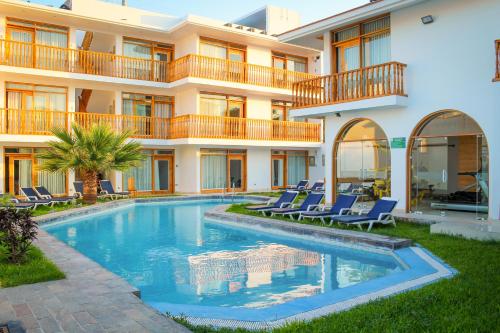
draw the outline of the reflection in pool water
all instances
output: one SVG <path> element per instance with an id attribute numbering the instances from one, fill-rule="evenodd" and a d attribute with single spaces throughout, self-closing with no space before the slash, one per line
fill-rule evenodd
<path id="1" fill-rule="evenodd" d="M 107 213 L 77 219 L 63 223 L 46 226 L 47 231 L 123 278 L 140 290 L 142 299 L 155 305 L 165 303 L 231 307 L 262 308 L 300 298 L 323 293 L 377 278 L 402 270 L 397 260 L 390 256 L 341 247 L 327 246 L 285 236 L 277 236 L 224 226 L 204 220 L 203 213 L 221 202 L 214 201 L 192 202 L 161 204 L 139 204 L 114 210 Z"/>

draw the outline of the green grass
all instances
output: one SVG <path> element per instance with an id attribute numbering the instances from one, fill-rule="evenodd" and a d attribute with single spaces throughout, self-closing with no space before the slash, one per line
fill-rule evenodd
<path id="1" fill-rule="evenodd" d="M 32 246 L 29 251 L 25 262 L 21 264 L 12 264 L 7 262 L 4 253 L 0 251 L 0 288 L 12 287 L 20 285 L 62 279 L 65 277 L 64 273 L 59 270 L 56 265 L 46 258 L 38 248 Z"/>
<path id="2" fill-rule="evenodd" d="M 359 306 L 347 311 L 316 319 L 307 323 L 301 322 L 290 324 L 285 327 L 273 330 L 274 333 L 290 333 L 371 332 L 500 332 L 500 242 L 483 242 L 442 235 L 430 234 L 429 226 L 399 222 L 396 228 L 389 226 L 377 226 L 371 231 L 375 233 L 411 239 L 428 249 L 459 271 L 458 275 L 451 279 L 443 280 L 422 288 Z M 218 332 L 222 333 L 247 332 L 246 330 L 215 330 L 209 327 L 193 327 L 180 317 L 176 319 L 197 333 L 209 333 Z M 246 210 L 244 205 L 237 204 L 230 207 L 228 211 L 238 213 L 262 216 Z"/>

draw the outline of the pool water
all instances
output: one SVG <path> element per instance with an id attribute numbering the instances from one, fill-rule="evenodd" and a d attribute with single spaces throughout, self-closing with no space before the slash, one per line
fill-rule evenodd
<path id="1" fill-rule="evenodd" d="M 296 299 L 321 294 L 386 276 L 405 269 L 394 256 L 344 247 L 327 245 L 296 237 L 227 226 L 203 218 L 205 211 L 220 204 L 219 200 L 139 203 L 105 212 L 47 225 L 43 229 L 121 277 L 140 290 L 142 300 L 160 309 L 162 304 L 170 304 L 260 309 L 288 302 Z"/>

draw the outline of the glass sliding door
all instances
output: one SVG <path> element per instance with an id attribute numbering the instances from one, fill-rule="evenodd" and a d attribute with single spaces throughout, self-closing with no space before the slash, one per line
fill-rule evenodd
<path id="1" fill-rule="evenodd" d="M 307 162 L 307 154 L 303 152 L 298 152 L 288 151 L 287 154 L 287 185 L 296 185 L 302 180 L 308 179 Z"/>
<path id="2" fill-rule="evenodd" d="M 410 170 L 409 208 L 411 212 L 429 214 L 451 215 L 461 213 L 473 213 L 479 218 L 487 217 L 488 211 L 489 187 L 489 162 L 488 145 L 481 130 L 474 121 L 467 116 L 457 111 L 447 111 L 434 116 L 418 129 L 411 143 Z"/>
<path id="3" fill-rule="evenodd" d="M 201 149 L 201 192 L 207 192 L 242 191 L 246 191 L 246 151 L 240 150 L 229 150 Z"/>
<path id="4" fill-rule="evenodd" d="M 173 180 L 172 182 L 173 174 L 173 157 L 171 156 L 166 157 L 167 156 L 155 157 L 154 162 L 154 176 L 155 174 L 154 183 L 154 191 L 165 191 L 171 193 L 173 192 Z"/>
<path id="5" fill-rule="evenodd" d="M 244 171 L 245 173 L 244 166 L 244 156 L 240 155 L 228 155 L 229 181 L 229 189 L 234 190 L 243 191 L 245 187 L 244 181 L 245 181 Z"/>
<path id="6" fill-rule="evenodd" d="M 12 194 L 16 196 L 22 195 L 21 190 L 22 187 L 33 187 L 33 161 L 31 156 L 21 157 L 23 156 L 8 156 L 8 163 L 9 161 L 7 172 L 8 186 L 7 191 Z"/>
<path id="7" fill-rule="evenodd" d="M 226 188 L 227 178 L 227 174 L 226 170 L 227 164 L 226 156 L 222 154 L 221 155 L 212 155 L 201 155 L 202 175 L 202 180 L 201 189 L 210 191 L 217 190 L 221 191 Z"/>
<path id="8" fill-rule="evenodd" d="M 272 172 L 271 177 L 272 186 L 271 186 L 273 190 L 278 189 L 280 189 L 286 187 L 286 182 L 285 178 L 286 172 L 285 167 L 286 165 L 285 156 L 279 155 L 273 155 L 272 158 L 271 165 L 272 163 L 271 174 Z"/>

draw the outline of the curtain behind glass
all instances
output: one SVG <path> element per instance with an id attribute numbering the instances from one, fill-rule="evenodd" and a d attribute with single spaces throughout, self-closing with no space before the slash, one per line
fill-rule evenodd
<path id="1" fill-rule="evenodd" d="M 204 115 L 220 116 L 224 116 L 226 115 L 227 103 L 225 98 L 223 99 L 202 98 L 204 97 L 200 98 L 200 113 Z"/>
<path id="2" fill-rule="evenodd" d="M 38 170 L 37 172 L 38 186 L 44 186 L 50 193 L 55 194 L 64 194 L 66 191 L 66 174 L 61 172 L 51 172 Z M 37 163 L 39 166 L 42 162 L 41 159 L 37 159 Z"/>
<path id="3" fill-rule="evenodd" d="M 365 38 L 363 52 L 364 66 L 371 66 L 380 64 L 385 63 L 390 61 L 391 56 L 390 33 L 388 32 L 383 34 L 377 35 L 367 38 Z"/>
<path id="4" fill-rule="evenodd" d="M 204 56 L 223 59 L 226 59 L 227 55 L 227 50 L 225 47 L 211 44 L 204 43 L 200 43 L 200 54 Z"/>
<path id="5" fill-rule="evenodd" d="M 202 169 L 202 189 L 221 189 L 225 188 L 226 184 L 227 175 L 226 168 L 226 156 L 220 155 L 202 155 L 201 159 Z"/>
<path id="6" fill-rule="evenodd" d="M 135 186 L 137 191 L 152 191 L 152 156 L 147 156 L 145 160 L 142 162 L 141 166 L 128 169 L 127 171 L 123 173 L 123 186 L 125 191 L 128 191 L 128 178 L 134 178 Z"/>
<path id="7" fill-rule="evenodd" d="M 36 30 L 36 43 L 41 45 L 50 46 L 49 48 L 41 47 L 36 48 L 37 58 L 36 56 L 37 66 L 44 68 L 58 70 L 63 70 L 67 63 L 67 52 L 63 49 L 67 48 L 67 34 L 63 33 L 40 30 Z"/>
<path id="8" fill-rule="evenodd" d="M 306 179 L 306 156 L 294 155 L 288 155 L 288 185 L 296 185 L 300 181 Z"/>
<path id="9" fill-rule="evenodd" d="M 125 56 L 136 58 L 146 59 L 150 59 L 152 58 L 151 51 L 151 47 L 143 45 L 139 45 L 137 44 L 124 42 L 123 45 L 123 51 Z"/>
<path id="10" fill-rule="evenodd" d="M 123 114 L 126 115 L 132 115 L 134 114 L 133 109 L 133 102 L 132 100 L 128 100 L 124 99 L 122 103 L 123 105 Z"/>
<path id="11" fill-rule="evenodd" d="M 32 160 L 24 159 L 20 160 L 19 161 L 19 187 L 32 187 Z"/>

